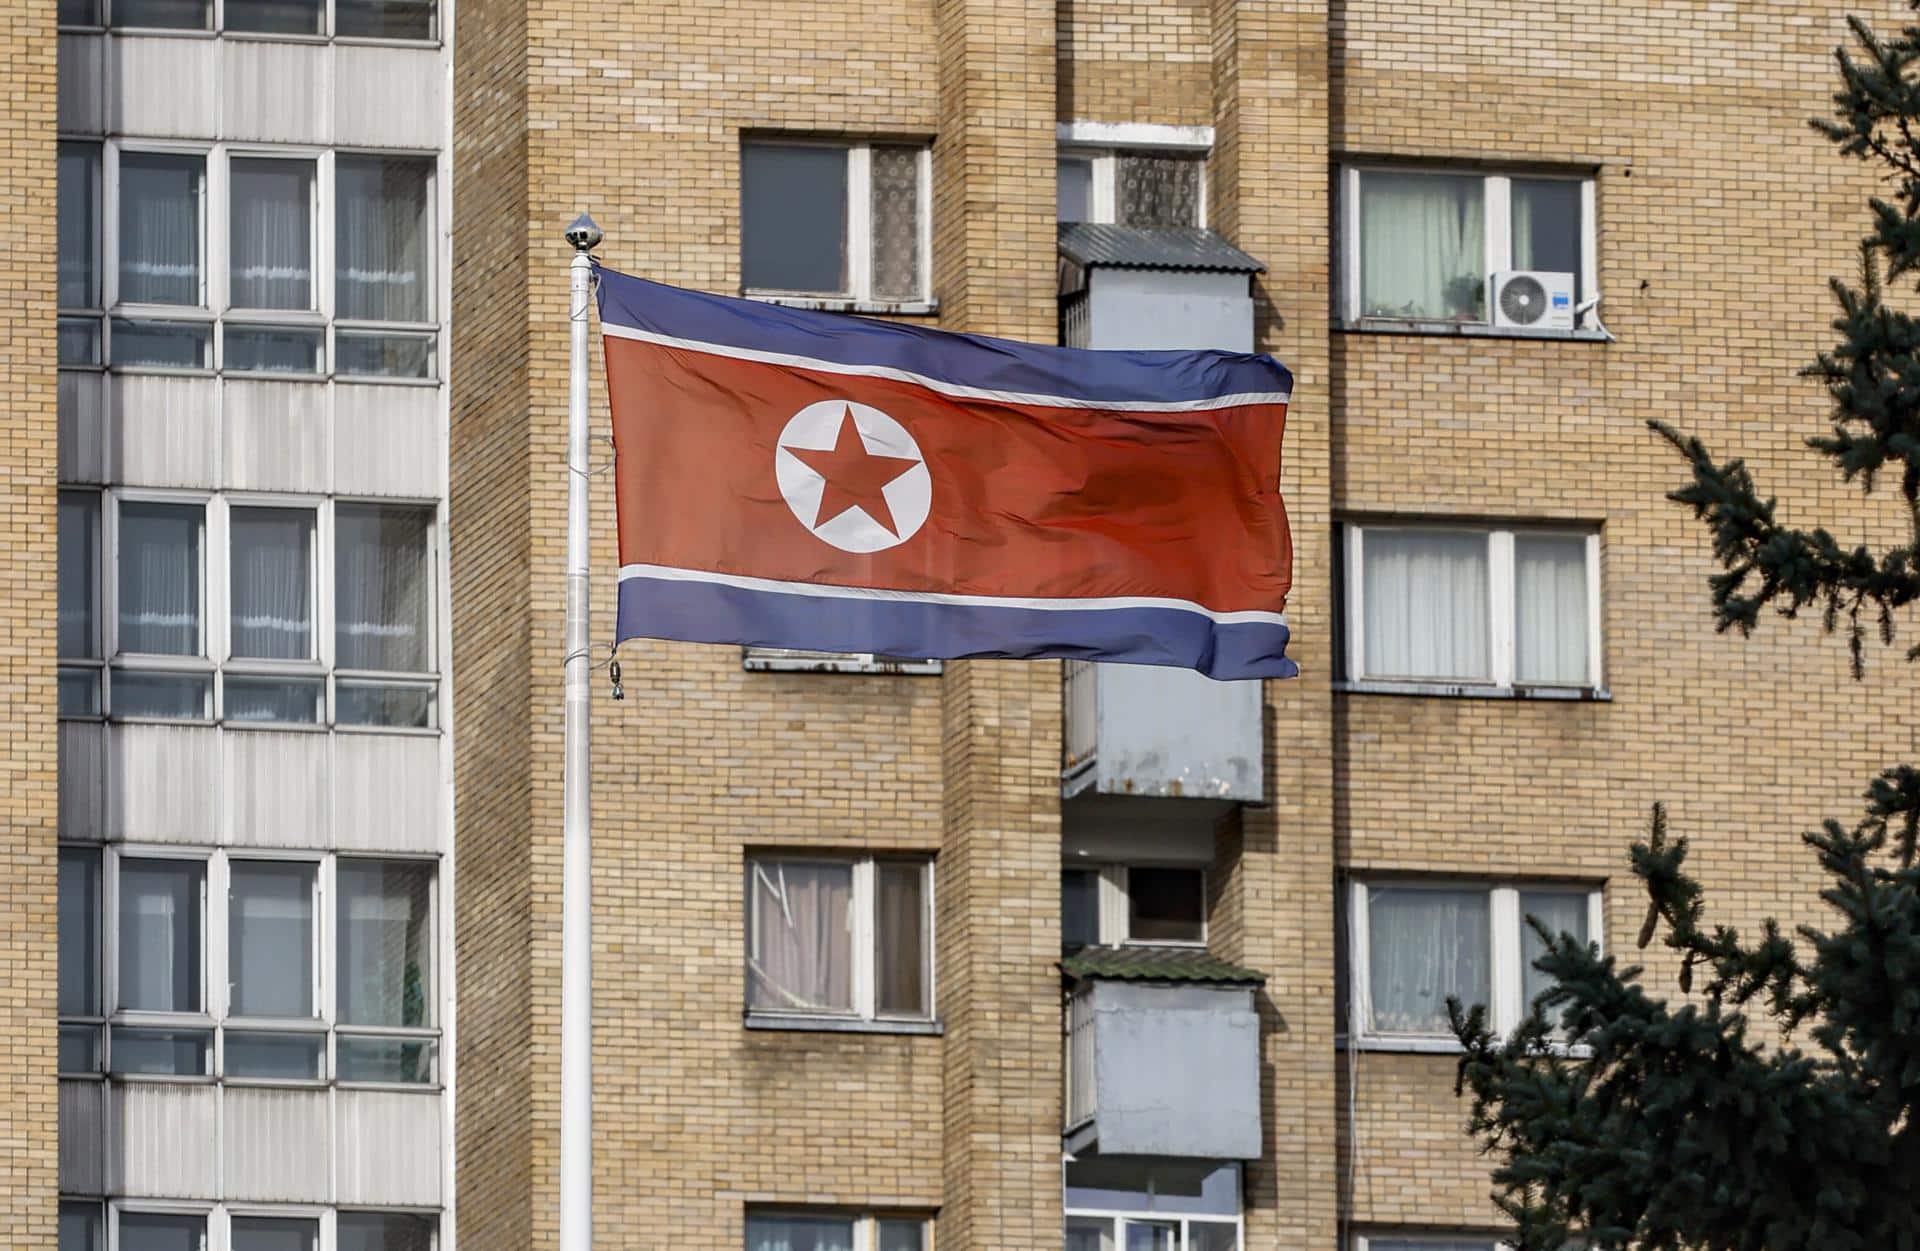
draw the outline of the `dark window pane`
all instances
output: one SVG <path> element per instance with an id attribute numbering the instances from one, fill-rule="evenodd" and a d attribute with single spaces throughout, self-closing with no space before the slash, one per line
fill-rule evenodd
<path id="1" fill-rule="evenodd" d="M 89 659 L 100 657 L 98 614 L 100 531 L 100 497 L 96 492 L 62 491 L 58 500 L 58 655 L 63 658 Z"/>
<path id="2" fill-rule="evenodd" d="M 929 962 L 925 862 L 877 862 L 875 867 L 877 916 L 875 926 L 876 1009 L 879 1015 L 922 1017 L 929 1015 L 927 966 Z"/>
<path id="3" fill-rule="evenodd" d="M 225 680 L 223 717 L 224 721 L 294 724 L 314 724 L 323 720 L 324 679 L 280 678 L 229 674 Z"/>
<path id="4" fill-rule="evenodd" d="M 61 667 L 58 672 L 58 716 L 72 718 L 101 716 L 102 712 L 100 669 L 95 668 Z"/>
<path id="5" fill-rule="evenodd" d="M 230 1012 L 239 1016 L 295 1018 L 315 1015 L 314 988 L 315 927 L 314 923 L 315 865 L 300 862 L 235 860 L 230 865 L 229 900 L 229 958 Z"/>
<path id="6" fill-rule="evenodd" d="M 62 365 L 97 366 L 103 363 L 101 321 L 96 317 L 63 317 L 58 318 L 58 363 Z"/>
<path id="7" fill-rule="evenodd" d="M 338 330 L 335 336 L 335 372 L 341 375 L 388 378 L 433 378 L 436 372 L 437 336 L 431 333 L 403 333 Z"/>
<path id="8" fill-rule="evenodd" d="M 429 672 L 432 572 L 428 553 L 432 513 L 418 508 L 344 504 L 336 507 L 335 662 L 339 668 L 388 672 Z"/>
<path id="9" fill-rule="evenodd" d="M 197 1214 L 150 1213 L 121 1210 L 118 1222 L 118 1251 L 204 1251 L 206 1245 L 206 1217 Z"/>
<path id="10" fill-rule="evenodd" d="M 425 322 L 432 318 L 430 207 L 431 161 L 415 158 L 341 156 L 336 165 L 337 208 L 335 262 L 336 315 L 342 318 L 394 322 Z"/>
<path id="11" fill-rule="evenodd" d="M 1195 226 L 1200 224 L 1200 178 L 1204 162 L 1200 157 L 1134 153 L 1120 153 L 1117 158 L 1115 208 L 1117 224 L 1132 226 Z"/>
<path id="12" fill-rule="evenodd" d="M 839 294 L 847 292 L 847 152 L 844 148 L 749 143 L 742 148 L 742 269 L 744 286 L 752 290 Z"/>
<path id="13" fill-rule="evenodd" d="M 435 7 L 431 0 L 337 0 L 335 8 L 335 35 L 348 37 L 411 40 L 428 40 L 434 37 Z"/>
<path id="14" fill-rule="evenodd" d="M 336 1236 L 337 1251 L 431 1251 L 435 1221 L 430 1217 L 406 1214 L 342 1212 L 337 1215 Z"/>
<path id="15" fill-rule="evenodd" d="M 224 11 L 224 25 L 226 30 L 263 33 L 312 35 L 322 33 L 324 7 L 319 0 L 226 0 Z"/>
<path id="16" fill-rule="evenodd" d="M 99 850 L 63 847 L 58 856 L 58 1011 L 61 1016 L 99 1016 L 102 1012 L 100 984 L 101 905 L 102 858 Z"/>
<path id="17" fill-rule="evenodd" d="M 1062 950 L 1067 953 L 1099 942 L 1098 913 L 1099 871 L 1089 869 L 1065 869 L 1062 874 Z"/>
<path id="18" fill-rule="evenodd" d="M 118 535 L 118 646 L 123 653 L 190 656 L 203 655 L 201 623 L 201 590 L 203 505 L 126 500 L 120 505 Z"/>
<path id="19" fill-rule="evenodd" d="M 337 1075 L 340 1081 L 419 1084 L 432 1082 L 437 1043 L 429 1039 L 393 1037 L 352 1037 L 342 1035 L 336 1042 Z"/>
<path id="20" fill-rule="evenodd" d="M 747 1251 L 853 1251 L 853 1219 L 847 1216 L 782 1213 L 778 1214 L 750 1214 L 747 1219 Z"/>
<path id="21" fill-rule="evenodd" d="M 59 1209 L 58 1251 L 104 1251 L 104 1213 L 100 1204 L 91 1202 L 61 1202 Z"/>
<path id="22" fill-rule="evenodd" d="M 335 724 L 425 728 L 434 725 L 435 688 L 430 686 L 404 685 L 336 679 Z"/>
<path id="23" fill-rule="evenodd" d="M 119 963 L 118 1003 L 121 1008 L 165 1012 L 197 1012 L 202 1010 L 201 926 L 206 864 L 201 860 L 164 858 L 144 859 L 122 858 L 118 873 Z"/>
<path id="24" fill-rule="evenodd" d="M 58 24 L 63 27 L 74 26 L 92 27 L 101 25 L 101 17 L 98 0 L 59 0 L 58 9 Z"/>
<path id="25" fill-rule="evenodd" d="M 138 367 L 180 369 L 205 369 L 210 367 L 211 327 L 210 323 L 142 321 L 114 318 L 112 324 L 111 363 L 117 367 Z"/>
<path id="26" fill-rule="evenodd" d="M 321 373 L 324 350 L 324 331 L 318 327 L 306 328 L 228 325 L 224 334 L 224 366 L 228 371 L 300 374 Z"/>
<path id="27" fill-rule="evenodd" d="M 126 303 L 202 306 L 202 233 L 201 198 L 204 162 L 203 156 L 122 151 L 119 162 L 119 301 Z M 144 6 L 166 8 L 174 0 L 138 0 Z"/>
<path id="28" fill-rule="evenodd" d="M 111 21 L 113 26 L 123 28 L 179 29 L 208 29 L 211 25 L 211 0 L 111 0 Z"/>
<path id="29" fill-rule="evenodd" d="M 59 1027 L 57 1060 L 59 1074 L 90 1074 L 99 1072 L 101 1057 L 101 1025 L 63 1025 Z"/>
<path id="30" fill-rule="evenodd" d="M 426 863 L 351 859 L 340 861 L 337 870 L 338 923 L 337 940 L 338 1019 L 343 1023 L 396 1027 L 423 1027 L 431 1024 L 432 966 L 431 900 L 433 867 Z"/>
<path id="31" fill-rule="evenodd" d="M 925 1222 L 921 1220 L 879 1220 L 878 1225 L 878 1251 L 924 1251 Z"/>
<path id="32" fill-rule="evenodd" d="M 59 144 L 57 200 L 59 272 L 58 305 L 68 308 L 97 308 L 100 304 L 98 255 L 100 246 L 99 197 L 100 146 L 82 143 Z"/>
<path id="33" fill-rule="evenodd" d="M 319 1242 L 319 1221 L 309 1218 L 268 1218 L 235 1215 L 230 1219 L 230 1251 L 317 1251 Z"/>
<path id="34" fill-rule="evenodd" d="M 1515 179 L 1511 183 L 1512 258 L 1514 269 L 1571 273 L 1574 277 L 1576 307 L 1584 297 L 1582 277 L 1581 182 L 1569 179 Z"/>
<path id="35" fill-rule="evenodd" d="M 204 1076 L 208 1073 L 207 1054 L 211 1040 L 210 1031 L 174 1030 L 115 1027 L 111 1035 L 111 1073 L 118 1075 L 169 1075 Z"/>
<path id="36" fill-rule="evenodd" d="M 1084 222 L 1092 219 L 1092 192 L 1093 162 L 1084 158 L 1062 158 L 1057 163 L 1057 219 L 1062 222 Z"/>
<path id="37" fill-rule="evenodd" d="M 211 675 L 206 674 L 178 674 L 147 671 L 135 671 L 115 668 L 112 679 L 111 710 L 112 717 L 184 720 L 207 720 L 210 716 Z"/>
<path id="38" fill-rule="evenodd" d="M 1134 867 L 1128 870 L 1128 891 L 1130 902 L 1129 940 L 1139 942 L 1198 942 L 1204 939 L 1204 875 L 1199 869 Z"/>
<path id="39" fill-rule="evenodd" d="M 226 1076 L 274 1079 L 316 1079 L 321 1077 L 325 1037 L 318 1035 L 237 1032 L 230 1030 L 224 1034 L 224 1072 Z"/>

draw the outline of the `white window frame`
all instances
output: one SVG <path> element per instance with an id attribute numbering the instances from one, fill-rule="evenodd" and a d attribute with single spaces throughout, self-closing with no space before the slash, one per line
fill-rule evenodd
<path id="1" fill-rule="evenodd" d="M 224 914 L 216 920 L 212 904 L 223 881 L 214 863 L 220 852 L 166 844 L 128 843 L 103 846 L 102 978 L 107 1024 L 100 1060 L 102 1072 L 119 1081 L 208 1084 L 217 1080 L 220 1040 L 216 1029 L 225 998 L 215 974 L 216 958 L 224 960 Z M 123 859 L 188 861 L 201 864 L 198 970 L 201 1007 L 197 1013 L 122 1008 L 120 1000 L 120 902 Z M 115 1031 L 120 1028 L 203 1031 L 209 1036 L 205 1074 L 116 1074 L 112 1058 Z"/>
<path id="2" fill-rule="evenodd" d="M 745 671 L 799 673 L 893 675 L 939 675 L 943 669 L 943 662 L 937 659 L 901 659 L 873 653 L 840 653 L 748 645 L 742 648 L 742 666 Z"/>
<path id="3" fill-rule="evenodd" d="M 1124 1223 L 1177 1226 L 1179 1233 L 1178 1251 L 1187 1251 L 1191 1241 L 1190 1225 L 1205 1224 L 1231 1226 L 1235 1233 L 1235 1247 L 1241 1251 L 1245 1249 L 1244 1214 L 1231 1217 L 1200 1214 L 1145 1212 L 1108 1209 L 1067 1207 L 1063 1214 L 1066 1219 L 1085 1219 L 1109 1221 L 1112 1232 L 1114 1248 L 1125 1248 Z"/>
<path id="4" fill-rule="evenodd" d="M 1583 296 L 1581 307 L 1576 309 L 1575 330 L 1526 331 L 1532 335 L 1565 337 L 1593 329 L 1584 313 L 1599 296 L 1597 209 L 1597 178 L 1595 173 L 1510 169 L 1494 173 L 1475 167 L 1362 161 L 1338 165 L 1339 298 L 1336 304 L 1344 328 L 1380 327 L 1401 330 L 1428 328 L 1441 332 L 1456 330 L 1460 324 L 1490 328 L 1491 309 L 1479 322 L 1456 323 L 1433 320 L 1365 316 L 1360 307 L 1361 233 L 1361 175 L 1369 173 L 1428 174 L 1480 177 L 1484 184 L 1484 268 L 1487 275 L 1512 270 L 1511 185 L 1513 179 L 1578 182 L 1581 187 L 1581 270 L 1578 276 Z"/>
<path id="5" fill-rule="evenodd" d="M 762 862 L 851 864 L 853 921 L 851 937 L 852 1010 L 845 1012 L 806 1012 L 747 1007 L 744 1014 L 749 1021 L 769 1022 L 778 1021 L 855 1024 L 883 1029 L 923 1026 L 938 1021 L 935 859 L 933 853 L 906 849 L 851 853 L 799 848 L 750 850 L 744 858 L 741 937 L 743 978 L 753 939 L 753 892 Z M 925 1015 L 881 1015 L 876 1008 L 875 930 L 877 923 L 877 863 L 915 863 L 921 865 L 925 935 L 925 968 L 928 1010 Z"/>
<path id="6" fill-rule="evenodd" d="M 1522 914 L 1519 902 L 1521 893 L 1539 892 L 1586 893 L 1590 939 L 1605 953 L 1604 887 L 1590 882 L 1502 880 L 1462 878 L 1412 878 L 1390 874 L 1355 874 L 1347 882 L 1346 982 L 1348 999 L 1344 1038 L 1363 1049 L 1458 1052 L 1458 1042 L 1451 1034 L 1378 1031 L 1371 1029 L 1369 888 L 1384 887 L 1401 890 L 1472 891 L 1489 894 L 1491 987 L 1492 1003 L 1488 1005 L 1488 1026 L 1497 1036 L 1511 1033 L 1525 1018 Z"/>
<path id="7" fill-rule="evenodd" d="M 879 1251 L 878 1226 L 881 1221 L 913 1221 L 922 1224 L 922 1251 L 935 1251 L 935 1223 L 931 1216 L 918 1212 L 853 1211 L 839 1208 L 799 1205 L 754 1205 L 744 1215 L 742 1228 L 744 1233 L 748 1221 L 756 1217 L 772 1219 L 795 1218 L 844 1218 L 852 1222 L 852 1251 Z"/>
<path id="8" fill-rule="evenodd" d="M 232 1223 L 235 1218 L 293 1219 L 318 1222 L 318 1251 L 338 1251 L 338 1216 L 368 1214 L 425 1217 L 433 1224 L 430 1248 L 442 1247 L 446 1212 L 439 1208 L 346 1206 L 337 1207 L 311 1203 L 277 1203 L 240 1200 L 206 1201 L 128 1197 L 98 1198 L 62 1195 L 62 1203 L 86 1203 L 103 1209 L 102 1251 L 120 1251 L 119 1225 L 121 1213 L 198 1216 L 204 1218 L 204 1251 L 233 1251 L 235 1245 Z"/>
<path id="9" fill-rule="evenodd" d="M 738 219 L 744 249 L 744 152 L 747 147 L 827 148 L 847 153 L 845 237 L 848 257 L 846 290 L 836 293 L 746 287 L 742 273 L 742 296 L 762 302 L 817 309 L 857 309 L 894 312 L 932 312 L 932 143 L 926 140 L 832 139 L 750 132 L 740 137 L 742 175 L 737 184 L 740 201 Z M 908 300 L 880 299 L 873 293 L 872 260 L 873 234 L 871 156 L 874 147 L 912 147 L 917 149 L 918 241 L 919 290 Z"/>
<path id="10" fill-rule="evenodd" d="M 340 853 L 329 856 L 325 875 L 333 900 L 326 918 L 322 958 L 331 991 L 326 999 L 328 1024 L 326 1071 L 330 1084 L 341 1088 L 410 1091 L 444 1090 L 447 1085 L 445 1044 L 448 1035 L 444 1021 L 446 964 L 442 941 L 442 892 L 446 866 L 436 854 Z M 338 869 L 342 860 L 353 862 L 403 863 L 425 865 L 431 870 L 427 902 L 428 951 L 430 959 L 430 990 L 425 999 L 430 1023 L 425 1026 L 378 1026 L 348 1023 L 340 1019 L 338 1000 L 338 910 L 345 902 L 345 891 L 338 887 Z M 432 1049 L 431 1080 L 424 1082 L 381 1082 L 364 1079 L 341 1079 L 338 1074 L 338 1044 L 343 1036 L 349 1039 L 388 1039 L 425 1044 Z"/>
<path id="11" fill-rule="evenodd" d="M 338 203 L 335 169 L 339 157 L 404 159 L 417 162 L 427 173 L 423 272 L 435 316 L 445 319 L 445 295 L 439 283 L 442 208 L 440 191 L 442 175 L 438 153 L 408 149 L 330 148 L 307 145 L 106 138 L 101 142 L 99 205 L 102 310 L 101 367 L 113 372 L 199 376 L 228 374 L 224 336 L 229 325 L 322 331 L 321 359 L 315 372 L 232 370 L 235 378 L 437 387 L 444 382 L 446 346 L 442 321 L 392 322 L 336 318 L 334 285 Z M 123 152 L 197 156 L 203 159 L 200 201 L 201 301 L 196 305 L 122 304 L 119 293 L 120 158 Z M 310 207 L 313 307 L 306 310 L 231 308 L 231 162 L 236 159 L 302 161 L 314 166 Z M 111 345 L 114 319 L 206 325 L 211 339 L 204 368 L 116 363 Z M 433 368 L 425 378 L 338 373 L 337 334 L 340 330 L 433 336 Z"/>
<path id="12" fill-rule="evenodd" d="M 118 1251 L 121 1245 L 121 1218 L 123 1213 L 201 1217 L 203 1221 L 202 1251 L 225 1251 L 224 1223 L 216 1220 L 219 1205 L 211 1202 L 173 1199 L 122 1198 L 106 1198 L 105 1251 Z"/>
<path id="13" fill-rule="evenodd" d="M 1215 139 L 1212 126 L 1180 126 L 1145 123 L 1106 123 L 1080 121 L 1057 124 L 1056 163 L 1080 159 L 1091 162 L 1089 223 L 1114 224 L 1117 214 L 1117 157 L 1124 152 L 1199 157 L 1202 161 L 1195 226 L 1206 227 L 1209 221 L 1209 184 L 1207 165 Z"/>
<path id="14" fill-rule="evenodd" d="M 1455 695 L 1481 694 L 1554 698 L 1598 697 L 1605 693 L 1600 530 L 1591 527 L 1561 524 L 1498 526 L 1464 521 L 1384 519 L 1342 522 L 1344 592 L 1345 676 L 1336 689 Z M 1383 531 L 1465 533 L 1484 535 L 1488 544 L 1488 612 L 1490 676 L 1485 680 L 1401 675 L 1369 676 L 1365 664 L 1364 566 L 1366 533 Z M 1514 536 L 1584 538 L 1587 600 L 1587 681 L 1577 684 L 1519 683 L 1515 677 L 1516 582 Z"/>
<path id="15" fill-rule="evenodd" d="M 337 41 L 343 44 L 410 47 L 438 47 L 442 42 L 443 9 L 439 3 L 434 3 L 431 21 L 431 32 L 426 38 L 406 38 L 386 36 L 338 36 L 335 0 L 322 0 L 322 30 L 318 33 L 283 33 L 227 30 L 225 22 L 226 0 L 211 0 L 208 26 L 186 28 L 115 25 L 111 9 L 111 0 L 95 0 L 101 23 L 85 25 L 59 25 L 59 31 L 96 33 L 112 30 L 133 33 L 153 33 L 168 37 L 220 37 L 241 40 L 268 40 L 277 42 L 322 43 Z"/>
<path id="16" fill-rule="evenodd" d="M 216 897 L 225 901 L 219 926 L 221 947 L 217 983 L 220 996 L 214 1070 L 219 1079 L 236 1085 L 325 1086 L 333 1071 L 331 1062 L 333 1013 L 325 938 L 330 931 L 325 909 L 331 906 L 334 857 L 315 851 L 246 848 L 221 851 L 217 856 L 220 891 Z M 233 906 L 232 863 L 236 860 L 244 862 L 274 862 L 303 864 L 313 867 L 311 932 L 309 936 L 312 971 L 310 991 L 316 1014 L 308 1018 L 241 1017 L 232 1010 L 231 935 Z M 230 1032 L 249 1034 L 278 1033 L 321 1037 L 320 1073 L 313 1079 L 231 1077 L 227 1074 L 226 1035 Z"/>

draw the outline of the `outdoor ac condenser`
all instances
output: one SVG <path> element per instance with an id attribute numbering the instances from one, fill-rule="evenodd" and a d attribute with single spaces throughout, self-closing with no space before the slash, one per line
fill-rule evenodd
<path id="1" fill-rule="evenodd" d="M 1506 271 L 1490 275 L 1488 305 L 1494 327 L 1549 330 L 1572 330 L 1574 326 L 1574 276 L 1570 273 L 1534 271 Z"/>

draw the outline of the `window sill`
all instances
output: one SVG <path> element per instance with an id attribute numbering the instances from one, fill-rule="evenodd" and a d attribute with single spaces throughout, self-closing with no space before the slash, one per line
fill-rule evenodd
<path id="1" fill-rule="evenodd" d="M 1332 689 L 1338 693 L 1504 700 L 1580 702 L 1611 702 L 1612 698 L 1609 688 L 1523 686 L 1511 687 L 1457 683 L 1404 681 L 1341 680 L 1332 683 Z"/>
<path id="2" fill-rule="evenodd" d="M 409 1093 L 425 1095 L 438 1095 L 445 1089 L 440 1083 L 414 1083 L 344 1080 L 336 1079 L 332 1084 L 334 1088 L 344 1091 L 363 1091 Z M 320 1083 L 324 1088 L 328 1083 Z"/>
<path id="3" fill-rule="evenodd" d="M 1587 327 L 1569 329 L 1542 329 L 1496 326 L 1486 323 L 1457 323 L 1453 322 L 1362 318 L 1351 321 L 1336 321 L 1333 329 L 1346 333 L 1543 340 L 1604 343 L 1616 341 L 1614 336 L 1605 330 Z"/>
<path id="4" fill-rule="evenodd" d="M 760 672 L 868 675 L 873 676 L 915 676 L 938 675 L 942 672 L 942 664 L 939 660 L 916 661 L 866 661 L 847 656 L 791 657 L 763 657 L 749 654 L 742 658 L 743 671 Z"/>
<path id="5" fill-rule="evenodd" d="M 885 301 L 865 300 L 840 297 L 824 297 L 743 292 L 743 298 L 756 302 L 815 311 L 874 315 L 929 316 L 937 315 L 939 308 L 938 300 L 906 301 Z"/>
<path id="6" fill-rule="evenodd" d="M 1456 1039 L 1417 1037 L 1397 1038 L 1363 1037 L 1356 1042 L 1348 1035 L 1342 1034 L 1335 1037 L 1336 1052 L 1368 1052 L 1388 1054 L 1417 1054 L 1459 1057 L 1464 1050 Z M 1591 1047 L 1551 1044 L 1549 1050 L 1551 1054 L 1565 1058 L 1582 1059 L 1592 1058 Z"/>
<path id="7" fill-rule="evenodd" d="M 743 1016 L 744 1027 L 751 1030 L 907 1035 L 939 1036 L 944 1034 L 944 1023 L 937 1019 L 926 1021 L 784 1016 L 748 1013 Z"/>

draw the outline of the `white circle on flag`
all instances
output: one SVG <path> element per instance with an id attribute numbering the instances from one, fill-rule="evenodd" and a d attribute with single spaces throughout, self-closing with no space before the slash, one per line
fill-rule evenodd
<path id="1" fill-rule="evenodd" d="M 879 552 L 908 541 L 925 524 L 931 506 L 931 477 L 916 441 L 900 423 L 878 408 L 838 398 L 807 405 L 791 417 L 780 434 L 775 459 L 776 479 L 783 497 L 796 519 L 816 537 L 839 550 L 857 553 Z"/>

